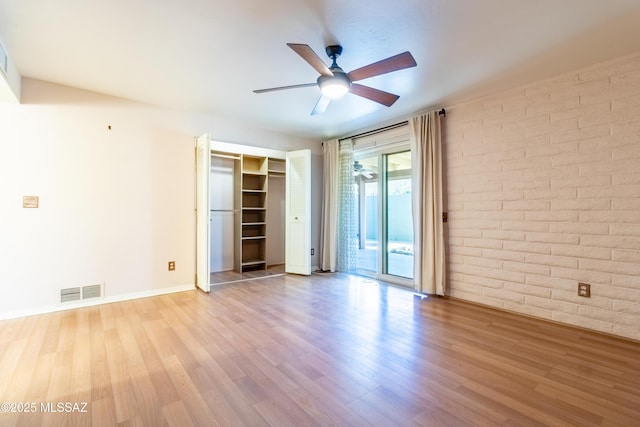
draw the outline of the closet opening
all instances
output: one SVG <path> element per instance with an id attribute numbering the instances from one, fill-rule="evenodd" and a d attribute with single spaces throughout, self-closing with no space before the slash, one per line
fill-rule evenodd
<path id="1" fill-rule="evenodd" d="M 196 140 L 196 284 L 208 293 L 209 286 L 288 273 L 310 274 L 310 249 L 306 251 L 305 246 L 310 244 L 310 150 L 287 152 L 257 147 L 213 141 L 209 141 L 208 136 L 204 135 Z M 289 203 L 290 186 L 298 193 L 294 203 Z M 289 226 L 288 216 L 295 217 L 295 228 L 287 233 Z M 291 164 L 296 165 L 292 173 L 288 173 Z"/>
<path id="2" fill-rule="evenodd" d="M 284 274 L 285 270 L 285 248 L 284 243 L 285 159 L 273 156 L 257 155 L 223 152 L 212 149 L 211 154 L 210 193 L 210 240 L 211 244 L 210 261 L 210 284 L 213 285 L 261 277 Z"/>

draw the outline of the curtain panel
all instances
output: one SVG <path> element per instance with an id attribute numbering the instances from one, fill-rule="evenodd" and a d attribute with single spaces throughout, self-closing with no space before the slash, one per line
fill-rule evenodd
<path id="1" fill-rule="evenodd" d="M 355 270 L 357 257 L 357 209 L 353 176 L 353 144 L 351 140 L 339 141 L 336 139 L 323 142 L 323 174 L 324 182 L 321 223 L 320 262 L 320 268 L 324 271 L 338 271 L 349 272 Z"/>
<path id="2" fill-rule="evenodd" d="M 440 117 L 438 111 L 433 111 L 426 114 L 414 117 L 409 121 L 410 127 L 410 139 L 412 155 L 412 205 L 414 229 L 414 276 L 415 290 L 419 293 L 445 295 L 446 268 L 445 259 L 444 230 L 442 216 L 443 212 L 442 173 L 442 155 Z"/>
<path id="3" fill-rule="evenodd" d="M 320 254 L 320 267 L 322 271 L 328 271 L 335 272 L 337 267 L 338 225 L 338 198 L 339 194 L 338 190 L 339 164 L 339 141 L 335 139 L 323 142 L 323 191 L 322 204 Z"/>

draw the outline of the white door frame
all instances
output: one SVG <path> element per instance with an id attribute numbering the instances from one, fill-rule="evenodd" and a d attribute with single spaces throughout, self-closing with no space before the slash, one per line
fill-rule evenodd
<path id="1" fill-rule="evenodd" d="M 195 193 L 196 249 L 196 267 L 195 282 L 196 286 L 206 292 L 210 292 L 210 210 L 209 187 L 211 156 L 210 141 L 209 136 L 205 134 L 197 138 L 195 142 Z"/>
<path id="2" fill-rule="evenodd" d="M 196 286 L 206 292 L 210 292 L 210 261 L 209 257 L 210 245 L 210 233 L 209 224 L 210 220 L 209 197 L 209 182 L 211 151 L 262 156 L 280 159 L 287 159 L 289 153 L 300 153 L 305 152 L 305 166 L 307 173 L 304 184 L 304 189 L 306 220 L 304 226 L 304 232 L 307 237 L 304 242 L 294 240 L 290 243 L 285 245 L 285 255 L 288 247 L 289 249 L 293 243 L 299 244 L 303 242 L 306 247 L 295 249 L 300 254 L 306 254 L 304 268 L 287 268 L 287 254 L 285 258 L 285 271 L 300 274 L 311 275 L 311 155 L 311 150 L 307 149 L 290 152 L 246 145 L 210 140 L 210 135 L 206 134 L 196 138 L 196 159 L 195 170 L 196 202 Z M 198 218 L 198 211 L 206 218 L 206 227 L 202 217 Z M 206 150 L 206 157 L 199 148 Z M 206 170 L 206 174 L 200 173 L 201 169 Z M 201 200 L 202 196 L 206 196 L 206 206 L 205 200 Z"/>

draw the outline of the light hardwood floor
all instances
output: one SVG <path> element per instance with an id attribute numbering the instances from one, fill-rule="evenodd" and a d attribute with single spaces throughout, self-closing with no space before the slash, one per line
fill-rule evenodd
<path id="1" fill-rule="evenodd" d="M 68 425 L 73 426 L 242 426 L 411 425 L 434 426 L 563 426 L 640 426 L 640 344 L 448 299 L 426 298 L 370 280 L 341 274 L 305 277 L 287 275 L 213 287 L 210 294 L 192 291 L 0 322 L 0 402 L 37 405 L 35 413 L 0 413 L 0 426 Z M 43 412 L 41 404 L 63 402 L 87 404 L 83 413 Z"/>
<path id="2" fill-rule="evenodd" d="M 210 285 L 216 285 L 237 282 L 250 279 L 254 279 L 284 274 L 285 272 L 285 264 L 270 265 L 266 270 L 257 270 L 244 272 L 228 271 L 216 272 L 210 273 Z"/>

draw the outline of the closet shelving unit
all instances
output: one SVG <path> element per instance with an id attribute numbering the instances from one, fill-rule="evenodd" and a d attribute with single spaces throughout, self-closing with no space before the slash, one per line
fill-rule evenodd
<path id="1" fill-rule="evenodd" d="M 240 271 L 263 270 L 267 269 L 266 256 L 266 221 L 268 174 L 268 157 L 242 155 L 241 194 L 241 233 L 239 249 L 240 253 Z"/>

